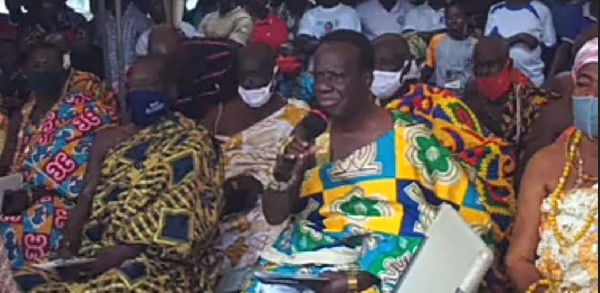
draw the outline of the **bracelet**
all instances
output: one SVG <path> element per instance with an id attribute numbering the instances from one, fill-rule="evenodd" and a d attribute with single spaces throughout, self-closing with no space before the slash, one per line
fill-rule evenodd
<path id="1" fill-rule="evenodd" d="M 537 289 L 538 289 L 544 286 L 549 288 L 551 287 L 551 283 L 550 280 L 546 279 L 544 279 L 530 285 L 526 292 L 527 293 L 535 293 Z"/>
<path id="2" fill-rule="evenodd" d="M 359 292 L 358 279 L 357 274 L 353 272 L 347 274 L 348 284 L 348 292 L 354 293 L 358 293 Z"/>

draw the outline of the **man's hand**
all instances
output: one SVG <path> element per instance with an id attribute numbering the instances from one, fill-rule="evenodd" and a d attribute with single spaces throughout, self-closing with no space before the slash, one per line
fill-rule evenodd
<path id="1" fill-rule="evenodd" d="M 525 33 L 521 33 L 514 36 L 508 39 L 509 43 L 511 47 L 517 44 L 522 44 L 526 45 L 529 49 L 533 50 L 537 49 L 540 44 L 539 40 L 530 34 Z"/>
<path id="2" fill-rule="evenodd" d="M 26 191 L 21 190 L 13 191 L 7 190 L 4 194 L 4 204 L 2 208 L 2 215 L 15 216 L 20 214 L 23 212 L 31 205 L 29 197 Z"/>
<path id="3" fill-rule="evenodd" d="M 250 175 L 239 175 L 241 176 L 234 177 L 227 180 L 224 185 L 224 191 L 226 199 L 226 205 L 225 214 L 241 212 L 251 209 L 255 206 L 259 195 L 263 192 L 264 188 L 260 182 Z"/>

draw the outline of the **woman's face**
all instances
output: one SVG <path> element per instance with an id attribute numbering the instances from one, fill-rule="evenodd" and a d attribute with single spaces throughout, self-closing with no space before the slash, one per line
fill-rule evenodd
<path id="1" fill-rule="evenodd" d="M 574 82 L 575 86 L 573 93 L 574 96 L 581 97 L 594 97 L 598 98 L 598 64 L 596 63 L 594 64 L 589 64 L 585 66 L 576 74 L 576 78 Z"/>

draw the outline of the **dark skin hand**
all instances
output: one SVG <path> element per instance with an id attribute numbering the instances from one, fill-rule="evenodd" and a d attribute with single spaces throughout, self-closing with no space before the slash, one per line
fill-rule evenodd
<path id="1" fill-rule="evenodd" d="M 539 40 L 533 36 L 529 34 L 525 33 L 521 33 L 509 38 L 508 42 L 511 47 L 517 44 L 522 44 L 526 45 L 529 49 L 533 50 L 537 48 L 540 44 Z"/>
<path id="2" fill-rule="evenodd" d="M 240 213 L 252 209 L 256 204 L 258 200 L 258 196 L 263 192 L 264 188 L 260 182 L 250 175 L 242 175 L 225 180 L 224 186 L 225 206 L 223 214 L 226 215 L 234 213 Z"/>

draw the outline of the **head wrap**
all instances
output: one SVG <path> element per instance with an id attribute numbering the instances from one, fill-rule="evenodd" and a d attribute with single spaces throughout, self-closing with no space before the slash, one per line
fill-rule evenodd
<path id="1" fill-rule="evenodd" d="M 594 38 L 586 43 L 579 51 L 576 56 L 573 68 L 573 77 L 575 80 L 577 76 L 585 66 L 589 64 L 598 63 L 598 38 Z"/>

